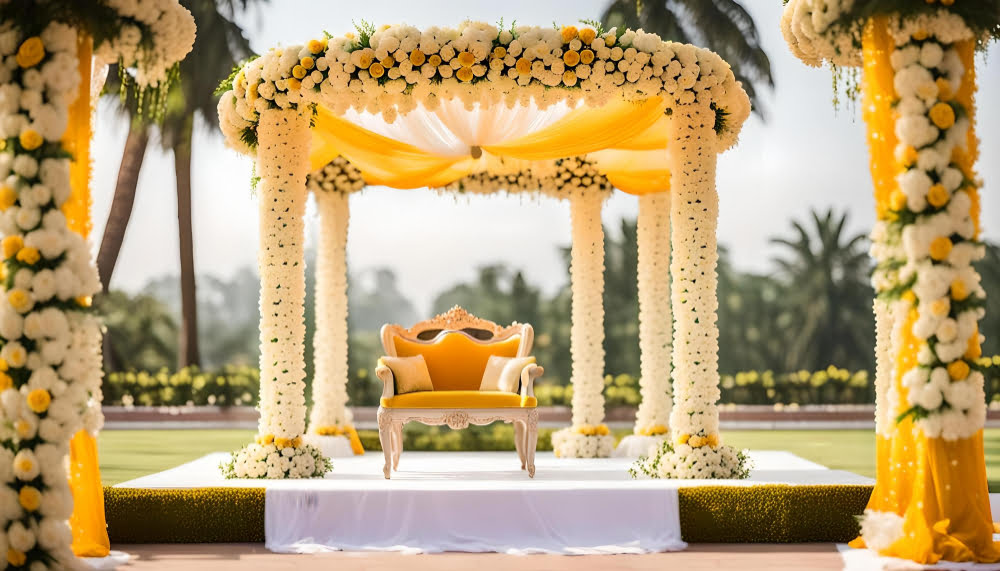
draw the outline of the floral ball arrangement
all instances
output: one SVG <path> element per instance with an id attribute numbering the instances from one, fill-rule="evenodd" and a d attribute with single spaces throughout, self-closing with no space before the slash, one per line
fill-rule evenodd
<path id="1" fill-rule="evenodd" d="M 332 469 L 332 462 L 321 453 L 316 447 L 302 443 L 300 437 L 291 442 L 281 442 L 273 438 L 258 437 L 257 442 L 248 445 L 232 454 L 230 460 L 221 464 L 220 469 L 226 479 L 252 479 L 321 478 Z"/>
<path id="2" fill-rule="evenodd" d="M 307 188 L 315 194 L 319 192 L 331 192 L 350 193 L 359 191 L 365 188 L 366 184 L 361 172 L 344 157 L 337 157 L 323 167 L 309 174 L 307 181 Z"/>
<path id="3" fill-rule="evenodd" d="M 648 457 L 642 457 L 630 467 L 629 474 L 634 478 L 644 477 L 659 479 L 745 479 L 750 475 L 752 463 L 746 450 L 738 450 L 728 446 L 707 445 L 695 447 L 688 444 L 676 444 L 668 440 L 653 446 Z"/>
<path id="4" fill-rule="evenodd" d="M 574 157 L 550 161 L 512 161 L 509 165 L 501 158 L 499 167 L 467 176 L 446 186 L 442 189 L 464 193 L 487 194 L 504 191 L 510 194 L 537 194 L 559 199 L 568 199 L 575 194 L 595 193 L 604 196 L 610 195 L 614 188 L 607 178 L 599 172 L 596 164 L 585 157 Z"/>

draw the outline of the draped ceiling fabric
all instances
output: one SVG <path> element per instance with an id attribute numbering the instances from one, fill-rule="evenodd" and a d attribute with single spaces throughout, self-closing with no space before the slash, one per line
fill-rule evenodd
<path id="1" fill-rule="evenodd" d="M 350 110 L 340 117 L 319 105 L 314 120 L 310 161 L 313 170 L 321 168 L 337 156 L 345 157 L 362 172 L 367 183 L 402 189 L 442 187 L 475 173 L 508 171 L 514 164 L 527 171 L 543 161 L 586 155 L 616 187 L 627 193 L 640 195 L 669 189 L 669 175 L 666 169 L 667 130 L 666 103 L 661 97 L 655 97 L 640 101 L 615 101 L 598 108 L 581 105 L 574 107 L 561 103 L 541 109 L 533 105 L 495 106 L 484 109 L 478 103 L 469 107 L 461 100 L 445 100 L 433 111 L 420 106 L 389 124 L 380 116 Z"/>

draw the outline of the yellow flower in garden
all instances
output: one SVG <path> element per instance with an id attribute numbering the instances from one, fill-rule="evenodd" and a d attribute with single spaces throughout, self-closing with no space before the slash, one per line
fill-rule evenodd
<path id="1" fill-rule="evenodd" d="M 937 85 L 938 89 L 938 98 L 943 101 L 947 101 L 951 99 L 953 95 L 952 91 L 951 84 L 947 79 L 940 77 L 935 80 L 935 84 Z"/>
<path id="2" fill-rule="evenodd" d="M 931 120 L 938 128 L 943 129 L 949 128 L 954 124 L 956 119 L 954 109 L 948 104 L 943 102 L 939 102 L 932 107 L 929 113 Z"/>
<path id="3" fill-rule="evenodd" d="M 951 240 L 947 237 L 938 237 L 931 242 L 930 249 L 930 254 L 931 258 L 937 261 L 941 261 L 947 258 L 951 252 L 953 246 Z"/>
<path id="4" fill-rule="evenodd" d="M 951 362 L 947 367 L 947 371 L 950 377 L 954 381 L 958 381 L 967 378 L 970 372 L 970 367 L 966 362 L 962 360 Z"/>
<path id="5" fill-rule="evenodd" d="M 580 62 L 581 58 L 579 52 L 572 50 L 567 50 L 563 55 L 563 60 L 566 65 L 571 67 L 576 66 Z"/>
<path id="6" fill-rule="evenodd" d="M 368 71 L 371 76 L 372 77 L 377 79 L 383 76 L 385 72 L 385 68 L 381 64 L 376 62 L 371 64 L 368 68 Z"/>
<path id="7" fill-rule="evenodd" d="M 566 26 L 561 29 L 561 37 L 564 43 L 568 43 L 577 37 L 578 33 L 578 29 L 574 26 Z"/>
<path id="8" fill-rule="evenodd" d="M 950 304 L 947 298 L 940 298 L 932 302 L 930 306 L 930 310 L 932 315 L 939 317 L 943 317 L 947 315 L 950 309 Z"/>
<path id="9" fill-rule="evenodd" d="M 474 75 L 472 69 L 469 67 L 460 67 L 455 73 L 455 77 L 464 82 L 470 82 Z"/>
<path id="10" fill-rule="evenodd" d="M 579 38 L 583 44 L 590 45 L 596 37 L 596 31 L 591 28 L 584 28 L 579 31 Z"/>
<path id="11" fill-rule="evenodd" d="M 13 288 L 8 293 L 8 301 L 15 310 L 20 313 L 25 313 L 31 308 L 32 302 L 31 298 L 27 291 L 20 288 Z M 18 366 L 12 362 L 11 365 Z"/>
<path id="12" fill-rule="evenodd" d="M 32 486 L 23 486 L 19 492 L 18 497 L 21 507 L 30 512 L 35 511 L 39 508 L 41 501 L 41 492 L 36 488 Z"/>
<path id="13" fill-rule="evenodd" d="M 306 68 L 298 64 L 293 67 L 292 72 L 292 76 L 296 79 L 300 79 L 304 78 L 307 73 Z"/>
<path id="14" fill-rule="evenodd" d="M 38 414 L 45 412 L 51 403 L 51 395 L 46 389 L 36 389 L 29 392 L 27 398 L 27 402 L 29 409 Z"/>
<path id="15" fill-rule="evenodd" d="M 432 54 L 427 60 L 430 65 L 434 67 L 440 66 L 442 62 L 440 55 L 436 54 Z"/>
<path id="16" fill-rule="evenodd" d="M 287 91 L 293 91 L 301 89 L 301 81 L 293 77 L 287 79 L 286 81 Z"/>
<path id="17" fill-rule="evenodd" d="M 426 60 L 426 56 L 422 51 L 418 49 L 414 49 L 409 55 L 409 61 L 414 67 L 418 67 L 422 65 Z"/>
<path id="18" fill-rule="evenodd" d="M 40 258 L 40 254 L 37 248 L 31 247 L 23 247 L 16 255 L 17 260 L 28 265 L 33 265 L 38 262 Z"/>
<path id="19" fill-rule="evenodd" d="M 476 61 L 475 55 L 468 51 L 464 51 L 459 53 L 457 57 L 460 65 L 463 67 L 471 67 Z"/>
<path id="20" fill-rule="evenodd" d="M 19 138 L 20 145 L 27 151 L 32 151 L 38 149 L 44 142 L 43 138 L 35 129 L 26 129 L 20 133 Z"/>
<path id="21" fill-rule="evenodd" d="M 17 193 L 13 188 L 6 184 L 2 184 L 0 187 L 0 211 L 5 211 L 12 206 L 13 206 L 17 199 Z"/>
<path id="22" fill-rule="evenodd" d="M 23 566 L 26 562 L 26 555 L 22 552 L 16 550 L 10 547 L 7 551 L 7 562 L 13 567 L 19 567 Z"/>
<path id="23" fill-rule="evenodd" d="M 9 389 L 13 387 L 13 380 L 8 374 L 4 372 L 0 372 L 0 392 Z"/>
<path id="24" fill-rule="evenodd" d="M 498 59 L 502 59 L 506 57 L 507 51 L 505 47 L 501 46 L 494 47 L 494 49 L 492 54 L 494 58 Z"/>
<path id="25" fill-rule="evenodd" d="M 929 191 L 927 199 L 930 204 L 936 208 L 940 208 L 948 203 L 950 199 L 950 196 L 946 188 L 941 183 L 937 183 L 932 185 Z"/>
<path id="26" fill-rule="evenodd" d="M 585 49 L 580 52 L 580 62 L 584 64 L 590 64 L 595 60 L 595 55 L 593 51 L 589 49 Z"/>
<path id="27" fill-rule="evenodd" d="M 574 86 L 577 82 L 577 76 L 575 72 L 571 70 L 566 70 L 563 74 L 562 78 L 564 85 L 570 87 Z"/>
<path id="28" fill-rule="evenodd" d="M 20 45 L 16 57 L 17 64 L 22 68 L 29 68 L 35 66 L 44 58 L 45 54 L 44 45 L 40 37 L 35 36 L 27 39 Z"/>
<path id="29" fill-rule="evenodd" d="M 301 58 L 299 66 L 300 65 L 307 70 L 312 70 L 315 66 L 315 59 L 309 56 L 305 57 Z"/>
<path id="30" fill-rule="evenodd" d="M 965 300 L 968 297 L 969 293 L 964 281 L 957 279 L 951 282 L 950 287 L 950 292 L 951 298 L 957 301 Z"/>
<path id="31" fill-rule="evenodd" d="M 892 190 L 890 197 L 890 208 L 893 210 L 900 211 L 906 208 L 907 203 L 907 199 L 905 194 L 899 189 Z"/>
<path id="32" fill-rule="evenodd" d="M 2 249 L 3 257 L 4 259 L 8 259 L 12 257 L 24 247 L 23 237 L 16 235 L 11 235 L 3 238 L 0 242 L 0 249 Z"/>
<path id="33" fill-rule="evenodd" d="M 310 52 L 314 54 L 318 54 L 324 51 L 326 43 L 319 40 L 310 40 L 307 46 Z"/>
<path id="34" fill-rule="evenodd" d="M 385 69 L 389 69 L 395 65 L 395 59 L 391 56 L 387 56 L 380 61 L 380 63 Z"/>
<path id="35" fill-rule="evenodd" d="M 531 69 L 531 62 L 526 58 L 522 57 L 517 60 L 515 67 L 519 74 L 526 75 L 530 73 Z"/>

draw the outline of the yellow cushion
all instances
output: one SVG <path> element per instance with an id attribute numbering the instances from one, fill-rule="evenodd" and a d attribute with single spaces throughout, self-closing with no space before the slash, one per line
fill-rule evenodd
<path id="1" fill-rule="evenodd" d="M 537 401 L 535 397 L 529 397 L 523 398 L 518 394 L 496 391 L 460 390 L 453 390 L 441 391 L 435 390 L 405 394 L 381 399 L 381 405 L 386 408 L 533 408 L 537 406 Z"/>
<path id="2" fill-rule="evenodd" d="M 451 332 L 443 335 L 434 342 L 429 344 L 414 342 L 398 337 L 393 340 L 397 355 L 401 357 L 420 355 L 424 357 L 435 390 L 454 390 L 476 391 L 480 386 L 488 359 L 492 355 L 515 357 L 521 341 L 521 335 L 515 335 L 507 340 L 485 344 L 471 339 L 463 333 Z"/>
<path id="3" fill-rule="evenodd" d="M 434 388 L 425 362 L 422 356 L 417 355 L 412 357 L 383 357 L 378 362 L 389 368 L 392 372 L 395 385 L 395 394 L 403 394 L 424 391 L 433 391 Z"/>

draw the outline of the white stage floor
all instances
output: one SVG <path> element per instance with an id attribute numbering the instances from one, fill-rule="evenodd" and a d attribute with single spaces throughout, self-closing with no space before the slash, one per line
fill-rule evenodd
<path id="1" fill-rule="evenodd" d="M 586 554 L 607 553 L 641 553 L 682 549 L 678 494 L 678 487 L 708 485 L 747 486 L 774 483 L 798 485 L 835 484 L 872 484 L 872 480 L 847 472 L 831 470 L 786 452 L 752 451 L 755 468 L 749 480 L 633 480 L 626 474 L 631 459 L 556 459 L 550 452 L 537 455 L 535 479 L 527 478 L 514 452 L 403 452 L 399 471 L 388 481 L 382 475 L 383 455 L 370 453 L 359 457 L 334 459 L 334 470 L 321 480 L 224 480 L 217 467 L 228 455 L 220 452 L 170 470 L 122 483 L 118 487 L 163 488 L 225 487 L 265 487 L 265 535 L 267 548 L 280 552 L 311 552 L 337 550 L 384 550 L 414 552 L 466 551 L 473 552 Z"/>

